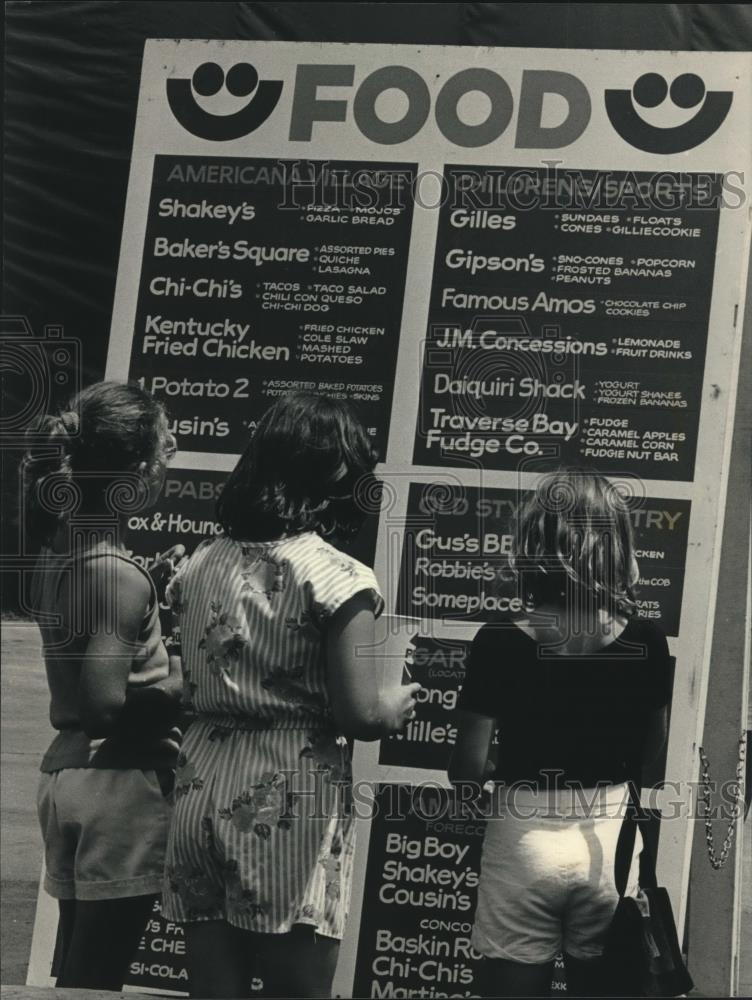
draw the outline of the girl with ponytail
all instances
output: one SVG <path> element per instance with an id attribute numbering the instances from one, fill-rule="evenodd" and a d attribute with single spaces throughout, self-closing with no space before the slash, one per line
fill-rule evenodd
<path id="1" fill-rule="evenodd" d="M 60 415 L 43 417 L 28 433 L 29 446 L 23 465 L 25 531 L 28 545 L 38 552 L 31 590 L 32 608 L 42 634 L 50 701 L 50 721 L 57 733 L 42 761 L 38 808 L 45 846 L 45 888 L 60 902 L 60 946 L 57 986 L 119 990 L 161 885 L 170 808 L 166 796 L 178 752 L 172 728 L 179 712 L 182 683 L 179 656 L 169 656 L 161 637 L 158 597 L 151 577 L 126 554 L 124 531 L 128 516 L 153 504 L 160 494 L 168 461 L 176 449 L 162 406 L 136 385 L 101 382 L 83 390 Z"/>

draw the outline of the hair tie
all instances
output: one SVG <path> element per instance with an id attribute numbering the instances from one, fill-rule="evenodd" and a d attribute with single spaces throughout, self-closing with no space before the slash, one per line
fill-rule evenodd
<path id="1" fill-rule="evenodd" d="M 72 410 L 62 413 L 59 417 L 59 421 L 63 429 L 68 436 L 75 436 L 79 431 L 80 423 L 78 413 Z"/>

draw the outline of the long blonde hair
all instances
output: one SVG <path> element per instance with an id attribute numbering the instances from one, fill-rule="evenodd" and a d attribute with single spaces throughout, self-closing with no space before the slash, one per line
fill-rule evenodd
<path id="1" fill-rule="evenodd" d="M 634 552 L 633 532 L 628 503 L 622 490 L 603 476 L 591 471 L 563 469 L 545 475 L 534 490 L 518 507 L 512 549 L 503 577 L 517 581 L 519 593 L 529 611 L 545 603 L 560 604 L 568 589 L 595 607 L 632 616 L 636 609 L 634 588 L 639 575 Z"/>

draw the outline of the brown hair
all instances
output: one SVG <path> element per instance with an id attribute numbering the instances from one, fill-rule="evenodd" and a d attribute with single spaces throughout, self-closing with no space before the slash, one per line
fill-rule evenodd
<path id="1" fill-rule="evenodd" d="M 116 516 L 118 497 L 111 492 L 118 485 L 122 490 L 120 501 L 131 494 L 129 504 L 137 503 L 138 484 L 133 473 L 143 461 L 151 468 L 158 458 L 167 436 L 166 414 L 161 404 L 135 383 L 98 382 L 84 389 L 59 414 L 39 417 L 27 430 L 27 450 L 22 466 L 26 542 L 34 547 L 50 543 L 65 516 L 73 510 L 82 513 L 107 513 Z"/>
<path id="2" fill-rule="evenodd" d="M 363 510 L 358 498 L 364 491 L 372 496 L 379 484 L 371 474 L 378 457 L 365 429 L 349 404 L 345 401 L 305 392 L 294 392 L 279 399 L 263 415 L 247 447 L 227 481 L 217 504 L 217 517 L 223 529 L 230 537 L 252 541 L 266 540 L 310 530 L 325 536 L 344 538 L 355 533 L 363 520 Z"/>

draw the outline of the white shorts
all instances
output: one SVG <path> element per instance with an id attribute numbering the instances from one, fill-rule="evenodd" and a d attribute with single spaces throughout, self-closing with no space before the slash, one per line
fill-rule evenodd
<path id="1" fill-rule="evenodd" d="M 484 957 L 505 959 L 527 964 L 544 964 L 563 952 L 579 959 L 598 958 L 619 898 L 614 885 L 615 850 L 627 799 L 627 785 L 621 785 L 602 791 L 594 807 L 572 809 L 571 796 L 552 793 L 517 792 L 498 817 L 488 819 L 483 846 L 479 889 L 472 944 Z M 638 891 L 639 855 L 643 843 L 638 829 L 626 895 L 634 895 Z"/>

